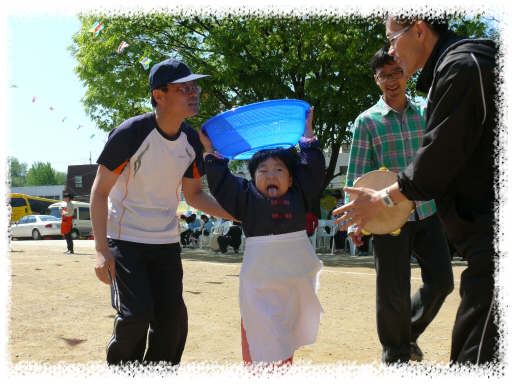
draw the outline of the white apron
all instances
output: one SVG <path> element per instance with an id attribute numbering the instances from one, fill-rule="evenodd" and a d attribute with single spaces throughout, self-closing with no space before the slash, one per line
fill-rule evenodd
<path id="1" fill-rule="evenodd" d="M 301 346 L 313 344 L 316 338 L 321 317 L 324 311 L 316 295 L 319 287 L 319 277 L 323 264 L 318 258 L 305 231 L 278 235 L 251 237 L 247 239 L 240 275 L 239 301 L 241 315 L 253 363 L 269 363 L 286 360 Z"/>

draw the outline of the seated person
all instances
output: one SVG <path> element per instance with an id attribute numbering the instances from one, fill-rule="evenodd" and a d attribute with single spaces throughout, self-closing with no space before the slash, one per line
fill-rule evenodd
<path id="1" fill-rule="evenodd" d="M 241 226 L 241 222 L 234 221 L 233 223 L 223 235 L 217 238 L 218 244 L 220 251 L 220 253 L 225 254 L 227 253 L 227 247 L 231 245 L 234 249 L 234 253 L 238 253 L 239 248 L 241 244 L 242 230 Z"/>
<path id="2" fill-rule="evenodd" d="M 202 213 L 201 217 L 202 223 L 200 229 L 195 231 L 191 234 L 190 241 L 195 243 L 196 244 L 199 237 L 202 233 L 205 237 L 209 235 L 213 226 L 213 222 L 209 220 L 208 216 Z"/>
<path id="3" fill-rule="evenodd" d="M 192 216 L 186 217 L 186 223 L 188 224 L 187 229 L 181 231 L 180 236 L 180 241 L 182 246 L 185 246 L 189 244 L 189 241 L 190 237 L 194 230 L 195 226 L 195 215 L 190 215 Z"/>

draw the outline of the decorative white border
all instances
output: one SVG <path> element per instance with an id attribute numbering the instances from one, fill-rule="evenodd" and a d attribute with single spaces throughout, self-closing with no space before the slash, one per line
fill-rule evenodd
<path id="1" fill-rule="evenodd" d="M 510 377 L 510 355 L 508 351 L 508 314 L 507 307 L 510 289 L 508 247 L 510 243 L 507 229 L 512 213 L 509 201 L 508 148 L 511 137 L 507 134 L 509 89 L 507 76 L 509 72 L 508 37 L 508 11 L 504 1 L 487 1 L 484 6 L 481 1 L 424 2 L 413 5 L 409 2 L 404 6 L 392 6 L 381 1 L 350 2 L 346 0 L 325 0 L 321 2 L 307 2 L 303 0 L 271 0 L 255 1 L 239 0 L 211 1 L 197 0 L 189 3 L 173 1 L 150 0 L 141 5 L 136 0 L 124 1 L 77 0 L 37 1 L 18 0 L 0 3 L 0 51 L 6 51 L 8 42 L 6 30 L 7 14 L 29 18 L 47 16 L 72 16 L 79 12 L 109 11 L 113 13 L 152 12 L 162 10 L 187 14 L 251 14 L 269 17 L 292 13 L 304 15 L 339 15 L 356 14 L 366 16 L 383 7 L 392 12 L 414 10 L 443 10 L 454 11 L 463 9 L 474 12 L 492 9 L 499 18 L 503 19 L 502 40 L 499 63 L 501 67 L 498 84 L 500 93 L 499 103 L 500 109 L 499 141 L 495 165 L 499 167 L 499 204 L 497 211 L 496 240 L 499 252 L 498 297 L 500 303 L 502 340 L 504 341 L 500 347 L 503 363 L 498 369 L 482 367 L 476 369 L 454 368 L 438 365 L 395 368 L 385 368 L 377 363 L 370 365 L 357 365 L 345 362 L 333 365 L 308 365 L 294 366 L 280 380 L 290 381 L 319 379 L 332 381 L 385 379 L 389 380 L 406 379 L 414 377 L 414 381 L 447 378 L 468 381 Z M 5 376 L 10 380 L 32 382 L 36 379 L 92 379 L 125 380 L 130 378 L 122 373 L 115 374 L 109 370 L 104 362 L 93 362 L 86 364 L 71 364 L 43 365 L 31 362 L 23 362 L 13 365 L 6 360 L 6 348 L 0 348 L 0 358 L 2 369 L 5 361 L 7 370 Z M 242 365 L 221 365 L 215 362 L 189 363 L 184 361 L 176 377 L 170 377 L 165 380 L 190 381 L 200 379 L 218 379 L 236 381 L 252 378 L 246 372 Z M 2 252 L 0 259 L 1 282 L 5 282 L 1 297 L 2 308 L 7 308 L 7 314 L 0 317 L 0 328 L 6 329 L 4 333 L 0 332 L 3 347 L 7 341 L 10 280 L 10 264 Z M 8 86 L 5 75 L 8 65 L 0 59 L 1 84 L 3 88 L 2 98 L 6 99 Z M 141 369 L 133 380 L 155 379 L 162 376 L 157 372 L 151 372 Z M 6 170 L 6 140 L 0 140 L 0 169 Z M 8 103 L 0 103 L 0 116 L 7 116 Z M 1 232 L 6 233 L 6 220 L 0 220 Z M 7 191 L 4 183 L 0 183 L 0 190 L 4 197 Z M 0 217 L 6 217 L 5 205 L 1 204 Z M 3 241 L 1 251 L 5 252 L 6 248 Z M 3 127 L 10 122 L 4 121 Z"/>

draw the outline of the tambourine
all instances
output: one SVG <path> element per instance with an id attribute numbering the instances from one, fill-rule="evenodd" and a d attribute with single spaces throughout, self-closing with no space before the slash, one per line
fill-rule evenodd
<path id="1" fill-rule="evenodd" d="M 218 243 L 218 237 L 222 235 L 220 234 L 215 234 L 211 236 L 209 244 L 211 250 L 215 252 L 219 252 L 220 250 Z"/>
<path id="2" fill-rule="evenodd" d="M 405 200 L 392 207 L 386 208 L 376 217 L 364 225 L 362 233 L 366 235 L 375 234 L 380 235 L 389 234 L 395 236 L 399 235 L 401 231 L 401 227 L 407 222 L 415 206 L 413 201 Z M 353 188 L 368 188 L 378 191 L 393 185 L 397 180 L 397 175 L 382 167 L 380 170 L 370 172 L 362 176 L 354 182 Z M 349 202 L 355 199 L 358 196 L 352 193 L 349 197 Z"/>

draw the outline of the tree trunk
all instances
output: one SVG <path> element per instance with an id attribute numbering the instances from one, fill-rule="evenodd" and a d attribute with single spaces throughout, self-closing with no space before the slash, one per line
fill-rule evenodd
<path id="1" fill-rule="evenodd" d="M 324 194 L 325 190 L 334 177 L 336 169 L 336 165 L 341 145 L 340 143 L 334 142 L 331 147 L 332 151 L 331 152 L 331 156 L 330 161 L 326 168 L 324 181 L 320 190 L 313 202 L 312 212 L 317 218 L 321 219 L 321 215 L 320 202 Z"/>

